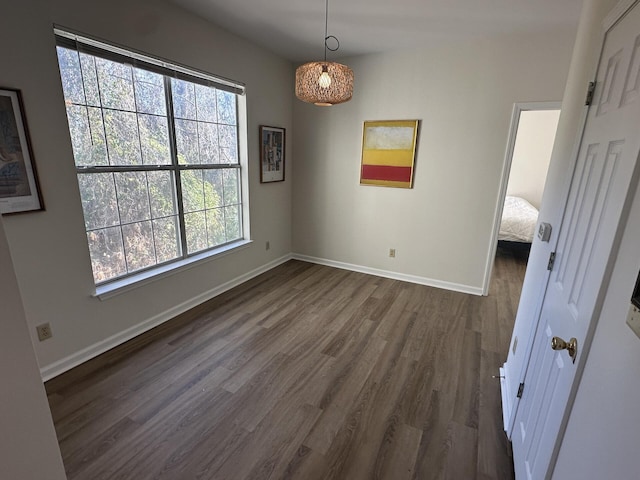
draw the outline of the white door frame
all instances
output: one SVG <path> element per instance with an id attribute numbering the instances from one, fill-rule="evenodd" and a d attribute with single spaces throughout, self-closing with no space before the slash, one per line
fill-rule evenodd
<path id="1" fill-rule="evenodd" d="M 487 261 L 485 267 L 485 273 L 482 290 L 482 295 L 486 296 L 488 293 L 497 247 L 497 242 L 505 199 L 509 180 L 520 119 L 521 113 L 525 111 L 561 110 L 561 102 L 518 102 L 513 105 L 508 137 L 501 176 L 500 182 L 498 199 L 494 209 L 494 219 L 489 251 L 487 257 Z"/>
<path id="2" fill-rule="evenodd" d="M 562 201 L 559 207 L 561 213 L 557 223 L 559 231 L 564 220 L 566 208 L 569 198 L 570 190 L 573 179 L 588 114 L 589 107 L 585 104 L 580 116 L 577 132 L 570 155 L 571 161 L 568 167 L 571 173 L 567 177 L 562 186 Z M 533 344 L 539 324 L 539 319 L 551 272 L 547 271 L 541 281 L 542 286 L 535 304 L 535 312 L 534 317 L 538 320 L 530 326 L 527 344 L 523 344 L 520 348 L 525 348 L 522 366 L 518 374 L 517 384 L 524 382 L 532 352 Z M 501 381 L 502 407 L 503 413 L 504 429 L 509 439 L 511 438 L 516 416 L 520 401 L 515 392 L 511 392 L 506 386 L 505 369 L 506 364 L 500 369 Z M 605 33 L 609 28 L 603 28 L 599 42 L 598 58 L 604 45 Z M 550 251 L 557 251 L 558 235 L 553 234 L 551 238 Z M 595 78 L 597 72 L 598 64 L 596 64 L 589 78 Z M 585 83 L 585 96 L 587 92 L 587 87 Z M 493 257 L 491 257 L 491 268 L 493 264 Z M 539 241 L 534 236 L 534 242 Z M 587 353 L 585 349 L 584 353 L 585 357 Z M 532 268 L 540 268 L 535 266 Z"/>

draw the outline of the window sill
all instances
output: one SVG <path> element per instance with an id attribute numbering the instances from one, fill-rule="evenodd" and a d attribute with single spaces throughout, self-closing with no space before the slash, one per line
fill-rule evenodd
<path id="1" fill-rule="evenodd" d="M 151 283 L 155 281 L 186 270 L 191 268 L 204 262 L 209 261 L 248 247 L 252 242 L 252 240 L 241 240 L 215 250 L 204 252 L 182 260 L 130 276 L 123 279 L 114 281 L 104 285 L 96 286 L 94 297 L 98 298 L 102 301 Z"/>

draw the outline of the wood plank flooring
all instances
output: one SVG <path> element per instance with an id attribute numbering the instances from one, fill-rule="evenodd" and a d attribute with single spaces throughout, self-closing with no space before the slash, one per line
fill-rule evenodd
<path id="1" fill-rule="evenodd" d="M 125 344 L 46 383 L 46 388 L 68 477 L 73 479 L 185 479 L 350 479 L 513 479 L 513 471 L 508 444 L 501 426 L 499 382 L 493 378 L 506 356 L 526 262 L 504 251 L 497 256 L 490 296 L 476 297 L 292 260 Z"/>

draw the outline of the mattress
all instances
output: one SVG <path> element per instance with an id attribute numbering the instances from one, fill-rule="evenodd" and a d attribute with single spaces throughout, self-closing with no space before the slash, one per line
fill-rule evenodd
<path id="1" fill-rule="evenodd" d="M 498 238 L 499 240 L 532 243 L 535 232 L 539 211 L 526 200 L 520 197 L 512 196 L 506 196 Z"/>

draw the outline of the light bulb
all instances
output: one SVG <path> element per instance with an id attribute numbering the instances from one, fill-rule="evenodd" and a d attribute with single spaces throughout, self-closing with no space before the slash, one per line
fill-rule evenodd
<path id="1" fill-rule="evenodd" d="M 324 68 L 323 66 L 323 71 L 318 80 L 318 83 L 320 87 L 325 89 L 329 87 L 330 86 L 332 81 L 330 76 L 327 71 L 325 66 Z"/>

